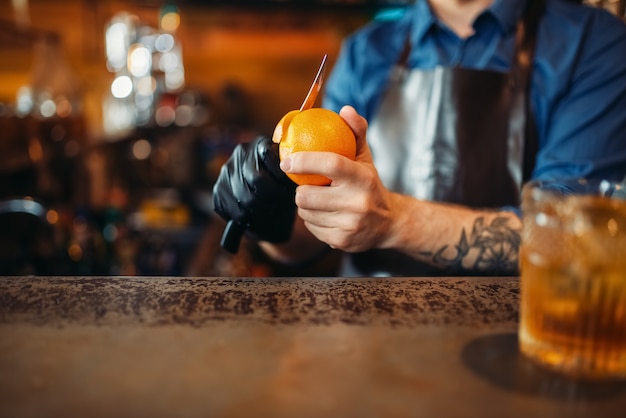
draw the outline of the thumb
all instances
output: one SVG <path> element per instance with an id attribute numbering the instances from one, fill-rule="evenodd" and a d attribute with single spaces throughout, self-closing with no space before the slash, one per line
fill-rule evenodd
<path id="1" fill-rule="evenodd" d="M 365 118 L 358 114 L 356 110 L 351 106 L 347 105 L 342 107 L 339 113 L 340 115 L 350 127 L 355 135 L 357 147 L 356 160 L 359 161 L 372 162 L 371 153 L 368 145 L 366 136 L 367 132 L 368 124 Z"/>

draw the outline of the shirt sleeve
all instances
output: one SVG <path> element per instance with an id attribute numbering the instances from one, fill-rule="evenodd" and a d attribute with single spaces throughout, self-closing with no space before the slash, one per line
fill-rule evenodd
<path id="1" fill-rule="evenodd" d="M 568 42 L 577 42 L 577 48 L 570 47 L 567 52 L 559 52 L 558 45 L 552 45 L 551 66 L 540 60 L 535 64 L 535 70 L 545 75 L 534 79 L 553 80 L 552 85 L 538 85 L 538 90 L 546 92 L 549 99 L 539 97 L 534 102 L 538 121 L 540 146 L 533 178 L 555 178 L 622 179 L 626 173 L 626 24 L 602 9 L 596 9 L 584 23 L 588 26 L 582 32 L 579 27 L 575 32 L 580 38 L 570 38 Z M 567 23 L 560 28 L 550 30 L 560 30 L 562 37 L 567 38 Z M 550 43 L 549 34 L 543 32 L 545 42 Z M 556 94 L 553 89 L 561 89 Z"/>
<path id="2" fill-rule="evenodd" d="M 354 62 L 352 55 L 353 44 L 350 38 L 346 38 L 342 43 L 340 51 L 331 73 L 325 83 L 322 107 L 338 112 L 345 105 L 349 104 L 355 107 L 357 112 L 361 113 L 352 92 L 354 85 L 355 78 L 354 73 Z"/>

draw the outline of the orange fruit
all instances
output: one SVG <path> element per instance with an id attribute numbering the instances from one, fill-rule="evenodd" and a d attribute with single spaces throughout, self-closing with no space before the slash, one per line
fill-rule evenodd
<path id="1" fill-rule="evenodd" d="M 313 108 L 302 111 L 294 110 L 284 115 L 278 123 L 274 131 L 272 141 L 279 144 L 279 156 L 281 161 L 294 153 L 304 151 L 317 151 L 334 152 L 354 160 L 356 156 L 356 139 L 350 127 L 336 112 L 322 108 Z M 297 185 L 329 185 L 332 180 L 324 176 L 312 174 L 296 174 L 286 173 Z"/>

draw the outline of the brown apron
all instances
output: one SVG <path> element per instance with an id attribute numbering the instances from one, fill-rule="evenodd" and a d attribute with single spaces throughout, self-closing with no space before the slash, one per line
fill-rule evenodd
<path id="1" fill-rule="evenodd" d="M 519 204 L 521 185 L 530 175 L 534 162 L 537 143 L 528 105 L 527 91 L 531 63 L 534 52 L 536 28 L 542 9 L 542 2 L 530 1 L 530 6 L 517 27 L 515 58 L 509 73 L 459 68 L 438 67 L 432 70 L 409 69 L 406 64 L 410 47 L 408 43 L 394 70 L 377 114 L 369 123 L 368 140 L 376 166 L 382 181 L 388 189 L 420 199 L 461 204 L 475 208 L 494 208 Z M 434 268 L 393 250 L 371 250 L 366 252 L 347 255 L 342 272 L 344 276 L 411 276 L 449 274 L 454 273 Z"/>

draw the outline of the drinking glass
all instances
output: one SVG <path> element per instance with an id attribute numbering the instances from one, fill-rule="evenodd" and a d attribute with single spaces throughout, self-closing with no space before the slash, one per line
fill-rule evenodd
<path id="1" fill-rule="evenodd" d="M 612 181 L 533 181 L 524 186 L 522 194 L 523 227 L 520 254 L 520 268 L 521 296 L 519 337 L 520 351 L 525 355 L 548 367 L 573 377 L 589 379 L 626 378 L 626 184 Z"/>

